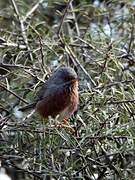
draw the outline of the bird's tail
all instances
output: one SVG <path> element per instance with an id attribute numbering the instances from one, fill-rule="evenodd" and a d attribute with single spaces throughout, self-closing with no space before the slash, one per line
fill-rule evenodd
<path id="1" fill-rule="evenodd" d="M 19 111 L 23 111 L 22 112 L 35 108 L 35 107 L 37 103 L 35 102 L 30 104 L 29 104 L 23 107 L 19 108 Z"/>

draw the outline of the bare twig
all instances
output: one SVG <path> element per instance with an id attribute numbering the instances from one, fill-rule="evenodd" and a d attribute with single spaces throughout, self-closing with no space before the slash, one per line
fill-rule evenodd
<path id="1" fill-rule="evenodd" d="M 36 3 L 26 15 L 23 19 L 24 23 L 27 19 L 28 18 L 35 12 L 35 11 L 44 0 L 38 0 L 40 1 Z"/>
<path id="2" fill-rule="evenodd" d="M 40 34 L 38 32 L 35 28 L 33 28 L 33 26 L 30 25 L 30 27 L 36 34 L 38 36 L 39 39 L 39 45 L 40 45 L 39 51 L 40 50 L 40 54 L 41 54 L 41 63 L 40 63 L 41 64 L 41 67 L 45 75 L 47 72 L 46 69 L 49 71 L 48 69 L 49 69 L 46 64 L 44 63 L 43 42 L 41 37 Z M 44 67 L 46 67 L 44 68 Z M 46 69 L 45 68 L 46 68 Z"/>
<path id="3" fill-rule="evenodd" d="M 4 43 L 0 43 L 0 48 L 10 47 L 22 49 L 21 50 L 27 49 L 26 45 L 13 43 L 11 42 L 2 42 Z"/>
<path id="4" fill-rule="evenodd" d="M 79 28 L 76 17 L 76 15 L 75 15 L 72 3 L 71 1 L 70 6 L 72 13 L 75 24 L 75 26 L 78 37 L 80 37 L 80 33 Z"/>
<path id="5" fill-rule="evenodd" d="M 105 89 L 110 88 L 110 87 L 119 85 L 124 84 L 135 82 L 135 79 L 130 79 L 132 80 L 128 80 L 116 82 L 109 83 L 109 84 L 98 87 L 94 88 L 97 89 Z"/>
<path id="6" fill-rule="evenodd" d="M 11 0 L 12 5 L 17 16 L 20 24 L 21 32 L 23 39 L 24 43 L 26 46 L 28 51 L 29 51 L 30 58 L 33 62 L 33 56 L 32 56 L 30 48 L 28 44 L 27 34 L 26 31 L 23 19 L 22 18 L 19 13 L 17 6 L 15 2 L 15 0 Z"/>
<path id="7" fill-rule="evenodd" d="M 130 54 L 133 41 L 134 41 L 134 29 L 135 23 L 134 25 L 135 21 L 135 14 L 133 15 L 132 16 L 132 25 L 131 29 L 130 38 L 129 45 L 127 50 L 127 54 Z"/>
<path id="8" fill-rule="evenodd" d="M 96 84 L 93 79 L 92 79 L 90 75 L 85 69 L 79 61 L 69 46 L 65 46 L 66 50 L 68 54 L 75 62 L 80 68 L 88 78 L 90 81 L 92 86 L 95 87 L 96 85 Z"/>
<path id="9" fill-rule="evenodd" d="M 91 49 L 95 50 L 97 52 L 102 55 L 103 55 L 105 54 L 91 44 L 85 41 L 84 39 L 78 38 L 79 40 L 85 44 Z"/>
<path id="10" fill-rule="evenodd" d="M 58 29 L 58 33 L 57 31 L 58 38 L 59 37 L 63 23 L 64 23 L 64 20 L 65 18 L 70 5 L 70 3 L 74 0 L 69 0 L 66 7 L 61 20 L 60 25 Z"/>
<path id="11" fill-rule="evenodd" d="M 0 67 L 5 68 L 13 69 L 18 68 L 27 69 L 31 69 L 31 67 L 29 66 L 24 66 L 20 64 L 7 64 L 2 62 L 1 64 L 0 62 Z M 32 67 L 32 69 L 39 71 L 40 69 L 36 67 Z"/>
<path id="12" fill-rule="evenodd" d="M 13 95 L 20 100 L 26 104 L 30 104 L 28 102 L 21 97 L 19 96 L 15 93 L 7 88 L 5 84 L 1 83 L 0 82 L 0 87 L 7 91 L 8 92 Z"/>
<path id="13" fill-rule="evenodd" d="M 9 119 L 8 115 L 7 117 L 4 117 L 0 119 L 0 129 L 1 129 L 5 126 Z"/>
<path id="14" fill-rule="evenodd" d="M 118 104 L 131 103 L 135 103 L 135 99 L 130 99 L 132 100 L 127 100 L 115 101 L 111 101 L 106 104 Z"/>

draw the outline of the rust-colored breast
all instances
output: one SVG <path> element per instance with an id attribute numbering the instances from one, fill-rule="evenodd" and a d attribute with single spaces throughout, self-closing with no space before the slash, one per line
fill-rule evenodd
<path id="1" fill-rule="evenodd" d="M 44 98 L 37 103 L 36 108 L 39 113 L 42 117 L 46 118 L 49 116 L 55 117 L 56 115 L 60 114 L 60 115 L 62 119 L 69 118 L 77 108 L 78 100 L 78 83 L 77 81 L 75 82 L 68 85 L 70 85 L 69 87 L 61 86 L 61 88 L 56 88 L 56 89 L 52 91 L 52 93 L 48 91 L 49 92 L 45 94 Z"/>

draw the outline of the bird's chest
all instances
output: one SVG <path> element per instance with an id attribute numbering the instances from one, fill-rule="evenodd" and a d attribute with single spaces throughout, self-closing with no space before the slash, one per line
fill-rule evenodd
<path id="1" fill-rule="evenodd" d="M 67 89 L 65 93 L 65 97 L 62 98 L 64 98 L 63 101 L 64 99 L 67 103 L 66 102 L 67 106 L 59 113 L 61 114 L 59 114 L 61 119 L 68 119 L 74 112 L 75 111 L 76 111 L 78 103 L 78 89 L 76 88 L 70 87 L 72 88 Z"/>

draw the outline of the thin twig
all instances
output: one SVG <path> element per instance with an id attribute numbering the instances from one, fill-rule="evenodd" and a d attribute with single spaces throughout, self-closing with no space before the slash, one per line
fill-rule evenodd
<path id="1" fill-rule="evenodd" d="M 18 68 L 27 69 L 31 69 L 31 67 L 29 66 L 24 66 L 20 64 L 7 64 L 2 62 L 1 64 L 0 62 L 0 67 L 5 68 L 7 68 L 11 69 L 9 68 L 13 69 Z M 36 67 L 32 67 L 33 70 L 35 70 L 39 71 L 40 69 Z"/>
<path id="2" fill-rule="evenodd" d="M 41 66 L 42 69 L 44 74 L 48 73 L 47 72 L 48 71 L 49 72 L 48 68 L 49 69 L 45 63 L 44 64 L 44 59 L 43 46 L 43 42 L 41 37 L 38 31 L 34 28 L 32 28 L 34 27 L 30 25 L 30 28 L 35 32 L 39 39 L 39 44 L 40 48 L 39 48 L 41 56 L 41 64 L 40 62 Z M 44 68 L 45 66 L 46 68 L 46 69 Z M 47 69 L 47 71 L 45 70 Z"/>
<path id="3" fill-rule="evenodd" d="M 80 41 L 87 45 L 89 48 L 94 50 L 100 54 L 103 55 L 105 54 L 99 50 L 91 44 L 85 41 L 85 40 L 78 37 L 77 37 Z"/>
<path id="4" fill-rule="evenodd" d="M 80 33 L 79 28 L 76 17 L 73 7 L 72 3 L 71 1 L 70 6 L 72 13 L 75 24 L 75 26 L 78 37 L 80 37 Z"/>
<path id="5" fill-rule="evenodd" d="M 23 19 L 24 23 L 27 19 L 28 18 L 35 12 L 35 11 L 39 6 L 42 2 L 43 3 L 44 0 L 39 0 L 39 2 L 34 5 L 31 9 L 26 15 Z"/>
<path id="6" fill-rule="evenodd" d="M 93 88 L 94 86 L 95 88 L 96 84 L 93 79 L 92 79 L 90 75 L 85 69 L 79 61 L 69 46 L 65 46 L 66 50 L 68 54 L 75 62 L 80 68 L 88 78 L 90 81 Z"/>
<path id="7" fill-rule="evenodd" d="M 26 46 L 28 51 L 29 51 L 30 58 L 33 62 L 33 57 L 29 46 L 28 43 L 27 35 L 26 30 L 23 19 L 22 18 L 19 13 L 18 8 L 14 0 L 11 0 L 12 5 L 17 16 L 20 24 L 21 32 L 23 39 L 24 43 Z"/>
<path id="8" fill-rule="evenodd" d="M 109 83 L 109 84 L 98 87 L 94 88 L 97 89 L 105 89 L 110 88 L 110 87 L 119 85 L 124 84 L 135 82 L 135 79 L 130 79 L 132 80 L 128 80 L 116 82 Z"/>
<path id="9" fill-rule="evenodd" d="M 4 43 L 0 43 L 0 48 L 11 47 L 15 48 L 19 48 L 19 49 L 23 50 L 27 49 L 26 45 L 13 43 L 7 42 L 2 42 Z"/>
<path id="10" fill-rule="evenodd" d="M 135 19 L 135 14 L 133 15 L 132 16 L 132 24 L 130 36 L 129 46 L 128 47 L 127 54 L 130 54 L 133 41 L 134 41 L 134 29 L 135 23 L 134 25 Z"/>
<path id="11" fill-rule="evenodd" d="M 5 85 L 2 83 L 0 83 L 0 87 L 7 91 L 8 92 L 13 95 L 20 100 L 26 104 L 30 104 L 28 102 L 21 97 L 19 96 L 15 93 L 7 88 L 6 85 Z"/>
<path id="12" fill-rule="evenodd" d="M 111 101 L 106 104 L 118 104 L 131 103 L 135 103 L 135 99 L 130 99 L 132 100 L 127 100 L 115 101 Z"/>
<path id="13" fill-rule="evenodd" d="M 61 31 L 62 26 L 64 22 L 65 16 L 66 18 L 67 10 L 69 9 L 70 3 L 74 0 L 69 0 L 63 14 L 60 24 L 60 26 L 59 26 L 57 34 L 59 38 L 59 36 Z"/>

